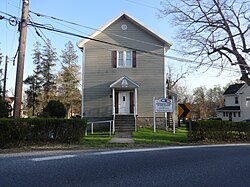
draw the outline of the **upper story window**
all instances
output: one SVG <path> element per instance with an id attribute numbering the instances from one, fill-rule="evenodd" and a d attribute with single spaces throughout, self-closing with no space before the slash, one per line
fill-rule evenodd
<path id="1" fill-rule="evenodd" d="M 126 50 L 128 51 L 112 51 L 112 60 L 113 68 L 135 68 L 136 66 L 136 51 Z"/>
<path id="2" fill-rule="evenodd" d="M 238 98 L 239 97 L 235 97 L 235 104 L 238 104 L 239 103 Z"/>
<path id="3" fill-rule="evenodd" d="M 132 52 L 130 51 L 118 51 L 118 58 L 117 67 L 126 67 L 131 68 L 132 66 Z"/>

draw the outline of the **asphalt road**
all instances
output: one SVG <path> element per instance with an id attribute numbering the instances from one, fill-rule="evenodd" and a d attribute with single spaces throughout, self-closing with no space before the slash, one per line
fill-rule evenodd
<path id="1" fill-rule="evenodd" d="M 210 187 L 223 186 L 227 187 L 234 186 L 241 187 L 250 186 L 250 145 L 236 146 L 200 147 L 177 147 L 150 149 L 128 150 L 124 151 L 86 152 L 82 151 L 72 152 L 55 152 L 48 154 L 42 154 L 0 155 L 0 186 L 62 186 L 84 186 L 88 187 L 95 186 L 167 186 L 175 187 L 180 186 L 206 186 Z"/>

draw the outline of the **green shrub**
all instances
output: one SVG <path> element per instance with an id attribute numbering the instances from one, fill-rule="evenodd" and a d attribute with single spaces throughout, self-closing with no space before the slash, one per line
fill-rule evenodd
<path id="1" fill-rule="evenodd" d="M 210 141 L 215 142 L 213 141 L 222 142 L 230 142 L 245 141 L 249 141 L 250 139 L 250 123 L 244 122 L 237 122 L 225 121 L 209 120 L 207 121 L 193 121 L 192 124 L 192 133 L 190 138 L 192 138 L 192 141 Z"/>
<path id="2" fill-rule="evenodd" d="M 8 106 L 10 105 L 6 102 L 3 102 L 0 98 L 0 118 L 2 118 L 6 117 L 7 118 L 9 113 Z"/>
<path id="3" fill-rule="evenodd" d="M 59 101 L 53 100 L 51 100 L 43 111 L 43 116 L 46 117 L 51 117 L 64 118 L 66 115 L 66 110 L 64 104 Z"/>
<path id="4" fill-rule="evenodd" d="M 39 143 L 46 143 L 50 142 L 57 143 L 68 143 L 79 142 L 83 135 L 87 126 L 86 120 L 78 119 L 62 119 L 46 118 L 10 119 L 4 118 L 0 120 L 0 148 L 11 147 L 19 146 L 23 144 L 27 145 Z"/>

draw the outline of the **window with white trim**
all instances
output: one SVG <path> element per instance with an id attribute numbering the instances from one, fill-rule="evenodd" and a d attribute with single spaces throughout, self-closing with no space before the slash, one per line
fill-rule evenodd
<path id="1" fill-rule="evenodd" d="M 136 51 L 126 50 L 128 51 L 112 51 L 112 58 L 113 68 L 136 68 Z"/>
<path id="2" fill-rule="evenodd" d="M 117 52 L 118 58 L 117 56 L 118 61 L 117 62 L 117 67 L 120 68 L 124 67 L 125 68 L 131 68 L 132 66 L 132 52 L 130 51 L 119 51 Z"/>

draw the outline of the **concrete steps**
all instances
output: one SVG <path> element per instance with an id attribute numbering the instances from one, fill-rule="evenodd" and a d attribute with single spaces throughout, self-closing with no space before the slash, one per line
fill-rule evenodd
<path id="1" fill-rule="evenodd" d="M 133 115 L 116 115 L 115 120 L 115 132 L 134 132 L 135 130 L 135 120 Z"/>

